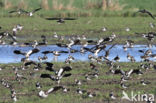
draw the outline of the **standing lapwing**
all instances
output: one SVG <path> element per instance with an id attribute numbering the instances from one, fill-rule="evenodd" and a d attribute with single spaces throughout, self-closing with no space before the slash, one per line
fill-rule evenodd
<path id="1" fill-rule="evenodd" d="M 91 92 L 87 92 L 87 96 L 91 98 L 96 96 L 96 94 Z"/>
<path id="2" fill-rule="evenodd" d="M 18 24 L 15 26 L 14 27 L 12 30 L 14 36 L 16 36 L 17 32 L 22 30 L 24 26 L 23 26 L 19 24 Z"/>
<path id="3" fill-rule="evenodd" d="M 148 81 L 142 80 L 139 82 L 143 85 L 147 85 L 151 83 Z"/>
<path id="4" fill-rule="evenodd" d="M 109 95 L 110 98 L 114 100 L 117 98 L 115 97 L 113 92 L 112 91 Z"/>
<path id="5" fill-rule="evenodd" d="M 39 83 L 41 82 L 37 82 L 36 85 L 37 90 L 38 89 L 42 88 L 41 84 Z"/>
<path id="6" fill-rule="evenodd" d="M 155 24 L 151 22 L 150 21 L 149 25 L 151 28 L 155 28 Z"/>
<path id="7" fill-rule="evenodd" d="M 38 59 L 40 63 L 44 60 L 47 60 L 49 58 L 45 55 L 42 57 L 38 56 Z"/>
<path id="8" fill-rule="evenodd" d="M 79 88 L 75 91 L 79 94 L 83 94 L 87 92 L 87 91 L 80 88 Z"/>
<path id="9" fill-rule="evenodd" d="M 131 62 L 135 62 L 136 61 L 133 56 L 131 56 L 128 52 L 127 57 L 127 59 L 131 61 Z"/>
<path id="10" fill-rule="evenodd" d="M 82 84 L 80 80 L 75 79 L 75 84 L 77 85 L 81 85 Z"/>

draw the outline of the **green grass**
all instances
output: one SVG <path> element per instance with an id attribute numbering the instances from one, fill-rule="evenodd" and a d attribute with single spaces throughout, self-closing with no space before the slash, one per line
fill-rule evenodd
<path id="1" fill-rule="evenodd" d="M 46 65 L 42 65 L 42 69 L 38 71 L 33 71 L 33 66 L 30 67 L 23 71 L 24 70 L 19 70 L 18 73 L 24 75 L 27 79 L 28 80 L 22 79 L 20 84 L 18 81 L 14 80 L 15 76 L 13 69 L 9 66 L 13 65 L 18 67 L 21 65 L 19 64 L 1 64 L 0 67 L 6 67 L 0 72 L 0 76 L 1 80 L 3 78 L 9 82 L 16 91 L 18 100 L 17 103 L 47 103 L 74 103 L 72 102 L 79 103 L 83 103 L 102 102 L 106 102 L 105 100 L 109 98 L 109 94 L 112 90 L 117 97 L 117 102 L 123 103 L 125 102 L 119 100 L 122 96 L 122 90 L 127 91 L 125 92 L 129 93 L 134 90 L 134 93 L 150 93 L 155 94 L 156 92 L 155 83 L 156 85 L 156 79 L 155 72 L 152 67 L 141 76 L 133 75 L 129 81 L 124 83 L 131 85 L 128 89 L 122 89 L 119 83 L 120 83 L 120 77 L 122 76 L 118 75 L 107 74 L 105 73 L 109 71 L 108 66 L 106 66 L 104 62 L 101 66 L 96 64 L 99 71 L 99 78 L 94 78 L 93 80 L 89 81 L 86 80 L 84 74 L 93 72 L 90 68 L 88 62 L 78 62 L 70 64 L 72 66 L 73 70 L 71 71 L 72 75 L 72 76 L 67 78 L 63 78 L 60 85 L 64 85 L 71 90 L 67 93 L 64 93 L 60 90 L 56 92 L 51 94 L 45 99 L 38 97 L 38 93 L 40 90 L 46 90 L 57 85 L 56 82 L 52 81 L 48 79 L 42 79 L 39 77 L 41 73 L 51 73 L 44 69 Z M 6 88 L 0 84 L 0 102 L 7 103 L 11 103 L 12 101 L 10 97 L 10 92 L 8 88 Z M 80 87 L 85 90 L 89 91 L 94 92 L 98 95 L 97 96 L 93 98 L 89 98 L 84 95 L 86 94 L 82 95 L 76 93 L 76 88 Z M 121 63 L 117 64 L 120 65 L 123 70 L 127 71 L 131 69 L 133 66 L 133 68 L 137 68 L 140 64 L 141 63 Z M 140 80 L 141 80 L 144 79 L 151 82 L 151 84 L 144 86 L 140 84 Z M 54 63 L 54 68 L 57 69 L 68 64 L 63 63 Z M 73 86 L 75 78 L 82 81 L 82 85 L 80 86 Z M 43 88 L 39 90 L 35 88 L 35 84 L 38 80 L 39 81 L 43 87 Z M 35 73 L 35 77 L 30 76 L 29 73 L 31 72 Z"/>
<path id="2" fill-rule="evenodd" d="M 20 43 L 28 41 L 33 41 L 34 39 L 41 40 L 40 37 L 42 35 L 46 35 L 48 39 L 49 44 L 54 44 L 59 41 L 53 37 L 55 31 L 59 36 L 63 36 L 66 38 L 79 35 L 80 36 L 85 35 L 88 39 L 92 39 L 97 40 L 97 39 L 110 36 L 113 32 L 118 36 L 114 42 L 115 43 L 124 44 L 127 39 L 133 40 L 137 44 L 146 44 L 147 40 L 141 37 L 143 35 L 134 34 L 137 33 L 142 33 L 155 32 L 156 30 L 155 28 L 152 29 L 149 25 L 150 22 L 155 23 L 150 17 L 123 17 L 83 17 L 77 18 L 77 20 L 72 21 L 68 21 L 67 20 L 65 24 L 59 24 L 55 21 L 49 21 L 37 16 L 33 16 L 35 17 L 11 17 L 0 18 L 2 30 L 0 31 L 7 31 L 11 33 L 12 29 L 15 25 L 20 24 L 24 26 L 23 30 L 17 33 L 17 39 Z M 104 27 L 108 28 L 106 32 L 102 32 L 102 30 L 103 26 Z M 128 32 L 125 31 L 126 26 L 127 28 L 128 26 L 131 30 Z M 67 42 L 68 40 L 66 39 L 62 42 Z"/>
<path id="3" fill-rule="evenodd" d="M 105 10 L 102 10 L 102 0 L 56 0 L 58 1 L 52 0 L 47 0 L 48 2 L 49 3 L 45 6 L 49 7 L 49 11 L 44 9 L 39 12 L 38 15 L 43 16 L 54 16 L 52 17 L 65 16 L 134 16 L 133 13 L 140 9 L 144 9 L 144 8 L 150 11 L 155 15 L 156 7 L 155 8 L 156 1 L 150 0 L 112 0 L 113 3 L 110 3 L 118 6 L 116 7 L 118 8 L 114 9 L 115 6 L 109 7 Z M 8 5 L 5 6 L 5 0 L 1 0 L 1 10 L 0 16 L 8 16 L 8 11 L 12 10 L 16 10 L 18 8 L 24 8 L 31 11 L 32 10 L 41 6 L 42 4 L 42 0 L 33 0 L 35 1 L 29 0 L 23 0 L 24 4 L 20 4 L 21 0 L 10 0 L 12 1 L 7 0 L 9 3 L 10 4 L 8 8 L 7 9 L 3 9 Z M 58 9 L 56 9 L 54 7 L 55 5 Z M 119 3 L 114 2 L 114 1 L 118 1 Z M 118 9 L 120 10 L 115 11 L 113 11 L 117 9 Z M 60 6 L 61 5 L 63 6 Z M 62 9 L 59 9 L 60 8 Z M 121 11 L 120 9 L 121 8 Z"/>

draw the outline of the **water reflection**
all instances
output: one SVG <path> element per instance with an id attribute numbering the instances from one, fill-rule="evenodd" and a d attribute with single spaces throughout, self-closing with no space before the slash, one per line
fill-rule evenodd
<path id="1" fill-rule="evenodd" d="M 129 62 L 128 58 L 127 60 L 127 55 L 128 53 L 134 57 L 137 62 L 140 62 L 141 60 L 140 56 L 141 56 L 144 54 L 137 51 L 139 50 L 143 50 L 145 51 L 149 49 L 146 45 L 135 45 L 134 48 L 128 48 L 126 52 L 123 49 L 123 45 L 115 45 L 110 51 L 109 59 L 111 60 L 118 55 L 120 58 L 120 62 Z M 24 47 L 16 46 L 4 45 L 0 45 L 0 63 L 17 63 L 21 61 L 21 58 L 25 57 L 21 55 L 17 55 L 12 52 L 15 50 L 21 50 L 26 52 L 32 49 L 32 47 Z M 54 61 L 56 59 L 61 62 L 66 60 L 65 59 L 70 55 L 72 55 L 75 59 L 75 61 L 88 61 L 88 55 L 93 53 L 87 52 L 84 54 L 82 54 L 78 52 L 76 53 L 67 53 L 69 54 L 62 53 L 58 58 L 54 58 L 53 54 L 51 53 L 47 55 L 48 59 L 47 61 Z M 44 56 L 41 52 L 45 51 L 46 50 L 51 50 L 51 51 L 55 50 L 59 51 L 61 50 L 68 51 L 68 49 L 66 48 L 62 48 L 58 47 L 55 45 L 50 45 L 46 46 L 38 46 L 38 47 L 40 50 L 40 52 L 36 54 L 34 54 L 30 56 L 30 60 L 38 61 L 38 56 L 44 57 L 42 56 Z M 79 50 L 83 46 L 79 45 L 74 45 L 72 48 L 72 49 Z M 151 49 L 153 54 L 156 54 L 156 48 L 154 45 Z M 98 56 L 102 56 L 105 55 L 105 51 L 103 49 L 98 55 Z M 90 48 L 94 46 L 95 45 L 89 45 L 88 48 Z M 108 45 L 106 48 L 106 51 L 110 46 L 112 45 Z M 150 60 L 155 60 L 151 58 L 150 58 Z"/>

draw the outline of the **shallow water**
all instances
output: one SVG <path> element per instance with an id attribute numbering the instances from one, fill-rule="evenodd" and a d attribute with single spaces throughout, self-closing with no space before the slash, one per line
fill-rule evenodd
<path id="1" fill-rule="evenodd" d="M 127 58 L 127 53 L 130 53 L 130 55 L 134 56 L 135 60 L 138 62 L 142 61 L 141 60 L 140 56 L 144 55 L 143 54 L 143 53 L 138 52 L 138 50 L 142 50 L 147 51 L 145 50 L 151 49 L 153 54 L 156 54 L 156 46 L 154 46 L 151 48 L 149 48 L 145 45 L 134 45 L 134 47 L 132 48 L 127 48 L 129 49 L 125 52 L 123 49 L 123 45 L 115 45 L 110 51 L 109 59 L 111 60 L 118 55 L 120 57 L 120 61 L 118 62 L 129 62 L 129 60 Z M 22 58 L 25 56 L 14 54 L 13 51 L 15 50 L 28 51 L 34 48 L 30 47 L 24 47 L 16 46 L 4 45 L 0 45 L 0 63 L 17 63 L 21 61 L 21 57 Z M 44 57 L 42 56 L 44 56 L 41 52 L 45 51 L 46 50 L 51 50 L 51 51 L 55 50 L 59 51 L 60 50 L 68 51 L 68 49 L 66 48 L 62 48 L 58 47 L 55 45 L 49 45 L 47 46 L 38 46 L 37 48 L 41 49 L 40 50 L 40 52 L 35 54 L 33 54 L 30 56 L 30 60 L 38 61 L 38 56 Z M 65 59 L 69 56 L 67 55 L 72 55 L 75 59 L 75 61 L 88 61 L 88 55 L 93 53 L 87 52 L 84 54 L 82 54 L 78 52 L 79 53 L 71 53 L 66 54 L 62 53 L 58 58 L 57 61 L 61 61 L 59 62 L 65 61 Z M 48 59 L 47 61 L 54 61 L 54 57 L 52 53 L 51 53 L 47 55 Z M 71 48 L 73 49 L 80 50 L 80 48 L 83 46 L 79 45 L 75 45 Z M 105 55 L 105 51 L 103 50 L 97 55 L 100 56 Z M 89 45 L 88 48 L 90 48 L 94 46 L 95 45 Z M 112 45 L 108 45 L 106 48 L 106 51 L 110 46 Z M 150 58 L 150 60 L 156 61 L 154 59 Z"/>

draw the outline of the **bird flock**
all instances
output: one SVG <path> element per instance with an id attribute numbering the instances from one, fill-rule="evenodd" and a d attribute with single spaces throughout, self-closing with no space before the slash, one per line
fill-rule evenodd
<path id="1" fill-rule="evenodd" d="M 71 90 L 74 90 L 74 93 L 81 96 L 85 96 L 85 98 L 93 98 L 99 95 L 96 92 L 88 90 L 82 88 L 82 85 L 89 83 L 87 81 L 98 80 L 101 75 L 101 73 L 98 66 L 105 64 L 108 69 L 105 75 L 119 75 L 121 79 L 115 82 L 120 85 L 123 90 L 127 90 L 131 85 L 125 85 L 136 77 L 132 76 L 135 75 L 138 77 L 145 75 L 152 70 L 156 70 L 156 64 L 148 58 L 156 58 L 156 54 L 152 53 L 151 49 L 153 41 L 156 35 L 156 33 L 154 32 L 143 33 L 142 36 L 143 38 L 147 39 L 149 48 L 148 50 L 137 50 L 144 55 L 141 56 L 142 61 L 137 68 L 133 68 L 133 67 L 129 70 L 123 70 L 119 62 L 120 58 L 117 54 L 113 60 L 109 60 L 110 50 L 117 44 L 113 41 L 119 37 L 114 33 L 107 37 L 101 38 L 98 40 L 88 40 L 85 35 L 74 37 L 69 38 L 68 43 L 63 43 L 60 41 L 64 38 L 56 34 L 58 33 L 54 33 L 54 38 L 58 38 L 59 41 L 55 44 L 61 48 L 67 48 L 67 51 L 56 50 L 50 51 L 43 51 L 42 54 L 44 55 L 43 57 L 39 56 L 38 58 L 39 62 L 34 61 L 30 60 L 30 56 L 40 52 L 38 46 L 43 45 L 48 45 L 47 37 L 44 35 L 41 36 L 42 42 L 35 40 L 33 42 L 23 43 L 18 43 L 17 37 L 17 33 L 23 31 L 21 30 L 25 27 L 19 24 L 14 26 L 11 33 L 5 32 L 0 32 L 0 44 L 3 45 L 7 43 L 2 38 L 7 38 L 12 40 L 9 45 L 32 46 L 32 49 L 26 52 L 21 50 L 15 50 L 12 52 L 16 55 L 22 55 L 25 57 L 21 59 L 20 67 L 13 66 L 9 67 L 14 71 L 14 76 L 15 76 L 14 80 L 20 83 L 24 80 L 28 80 L 27 76 L 19 73 L 19 71 L 24 71 L 33 68 L 33 71 L 40 71 L 44 70 L 47 72 L 40 72 L 40 74 L 36 77 L 43 80 L 51 79 L 49 80 L 56 85 L 51 85 L 51 87 L 45 90 L 41 89 L 45 86 L 41 82 L 37 81 L 35 85 L 37 91 L 36 96 L 43 98 L 48 98 L 48 96 L 53 94 L 58 91 L 61 91 L 65 93 L 71 92 Z M 84 54 L 87 52 L 91 53 L 88 56 L 89 61 L 89 65 L 90 71 L 81 76 L 86 80 L 81 80 L 80 78 L 76 78 L 73 76 L 72 72 L 75 68 L 72 67 L 72 62 L 76 59 L 71 55 L 78 52 Z M 56 68 L 54 63 L 45 61 L 48 59 L 47 54 L 51 54 L 58 58 L 61 54 L 68 54 L 65 63 L 66 65 L 59 68 Z M 17 91 L 14 87 L 13 84 L 8 82 L 7 78 L 1 78 L 1 83 L 4 87 L 9 89 L 11 94 L 10 97 L 15 102 L 19 100 Z M 14 10 L 9 12 L 10 14 L 15 13 L 19 15 L 24 15 L 33 16 L 33 14 L 42 8 L 38 8 L 30 12 L 22 9 Z M 74 80 L 72 88 L 64 85 L 60 82 L 64 80 L 72 77 L 76 79 Z M 126 52 L 128 48 L 134 48 L 134 41 L 128 39 L 123 46 L 123 50 Z M 74 18 L 46 18 L 46 20 L 58 20 L 57 22 L 60 24 L 65 22 L 65 20 L 77 20 Z M 114 101 L 120 97 L 115 95 L 115 92 L 111 91 L 109 94 L 109 99 Z M 143 86 L 147 86 L 152 83 L 147 80 L 142 79 L 139 83 Z M 148 14 L 152 19 L 156 19 L 150 12 L 144 9 L 137 12 L 144 13 Z M 136 62 L 135 58 L 129 53 L 127 53 L 127 59 L 131 62 Z M 81 45 L 80 50 L 76 50 L 72 48 L 75 45 Z M 99 57 L 98 54 L 103 50 L 105 51 L 105 55 Z M 30 72 L 28 76 L 36 76 L 34 72 Z M 146 99 L 147 103 L 155 103 L 149 99 Z M 156 26 L 150 22 L 150 27 L 153 28 Z M 101 31 L 107 31 L 107 28 L 103 27 Z M 114 43 L 109 47 L 106 51 L 106 47 L 111 43 Z M 94 46 L 89 49 L 88 45 L 94 44 Z M 126 32 L 130 31 L 130 28 L 125 28 Z M 0 68 L 1 73 L 4 68 Z"/>

